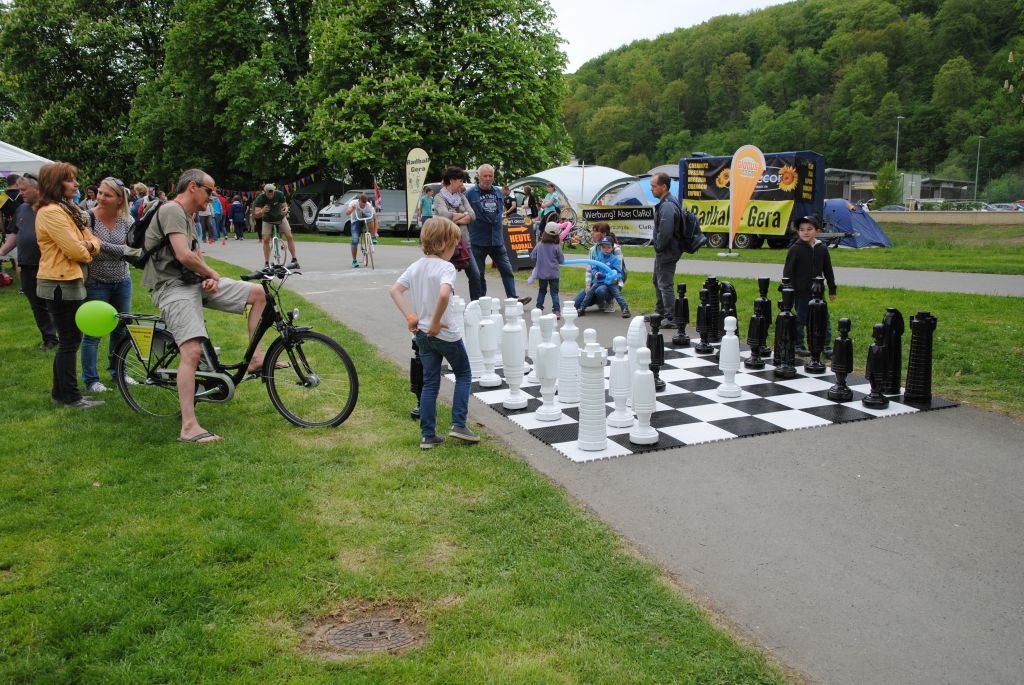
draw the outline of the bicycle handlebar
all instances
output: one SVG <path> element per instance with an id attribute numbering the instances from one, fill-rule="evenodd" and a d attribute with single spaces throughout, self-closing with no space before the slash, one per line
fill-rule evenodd
<path id="1" fill-rule="evenodd" d="M 240 279 L 244 281 L 264 280 L 269 281 L 275 278 L 279 278 L 283 280 L 290 275 L 300 273 L 300 272 L 291 270 L 283 266 L 272 266 L 247 274 L 241 275 Z"/>

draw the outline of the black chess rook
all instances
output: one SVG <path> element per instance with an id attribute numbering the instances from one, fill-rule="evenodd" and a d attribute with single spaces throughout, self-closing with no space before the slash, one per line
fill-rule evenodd
<path id="1" fill-rule="evenodd" d="M 937 318 L 926 311 L 920 311 L 910 321 L 911 336 L 904 399 L 908 402 L 927 404 L 932 401 L 932 368 L 934 335 L 937 325 Z"/>

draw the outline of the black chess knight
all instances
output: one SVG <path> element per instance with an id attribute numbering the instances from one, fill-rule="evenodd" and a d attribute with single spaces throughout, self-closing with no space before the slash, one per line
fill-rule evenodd
<path id="1" fill-rule="evenodd" d="M 853 370 L 853 342 L 849 337 L 851 325 L 849 318 L 841 318 L 838 322 L 838 330 L 839 336 L 833 343 L 833 353 L 831 361 L 831 369 L 836 375 L 836 382 L 827 392 L 828 399 L 838 402 L 848 402 L 853 400 L 853 392 L 847 385 L 846 378 Z"/>

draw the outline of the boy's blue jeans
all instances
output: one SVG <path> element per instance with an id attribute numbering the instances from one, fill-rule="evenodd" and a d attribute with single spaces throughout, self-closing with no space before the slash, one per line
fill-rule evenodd
<path id="1" fill-rule="evenodd" d="M 111 304 L 118 313 L 126 313 L 131 310 L 132 292 L 132 282 L 129 278 L 118 283 L 94 283 L 86 285 L 87 293 L 86 301 L 99 300 Z M 83 381 L 86 387 L 100 380 L 97 367 L 98 361 L 98 349 L 102 338 L 85 335 L 82 340 L 80 351 Z M 111 378 L 114 379 L 114 354 L 125 334 L 124 328 L 119 326 L 111 333 L 108 354 L 108 370 Z"/>
<path id="2" fill-rule="evenodd" d="M 536 306 L 543 311 L 546 294 L 550 288 L 552 301 L 552 312 L 556 314 L 560 314 L 561 304 L 559 300 L 559 279 L 542 279 L 536 279 L 539 285 Z"/>
<path id="3" fill-rule="evenodd" d="M 451 342 L 428 336 L 420 330 L 416 335 L 416 343 L 419 350 L 423 369 L 423 386 L 420 397 L 420 414 L 421 436 L 425 438 L 436 436 L 436 405 L 440 384 L 440 372 L 442 359 L 447 361 L 456 378 L 452 410 L 452 427 L 465 427 L 468 416 L 468 407 L 472 378 L 468 356 L 462 340 Z"/>
<path id="4" fill-rule="evenodd" d="M 807 347 L 806 342 L 805 331 L 808 313 L 808 305 L 811 298 L 811 293 L 794 293 L 796 309 L 796 336 L 795 347 Z M 830 315 L 827 320 L 826 335 L 824 347 L 829 347 L 832 340 L 832 333 Z"/>
<path id="5" fill-rule="evenodd" d="M 623 311 L 628 310 L 628 305 L 625 299 L 621 294 L 621 290 L 618 284 L 599 282 L 591 285 L 590 291 L 585 293 L 578 309 L 583 309 L 596 302 L 600 303 L 614 299 Z"/>

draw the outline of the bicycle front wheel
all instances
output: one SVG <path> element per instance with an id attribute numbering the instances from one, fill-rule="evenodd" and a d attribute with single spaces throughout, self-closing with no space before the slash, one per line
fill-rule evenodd
<path id="1" fill-rule="evenodd" d="M 161 369 L 176 369 L 178 365 L 178 349 L 170 333 L 162 329 L 154 329 L 148 357 L 143 358 L 129 336 L 125 337 L 115 353 L 115 375 L 118 389 L 128 405 L 135 411 L 159 418 L 167 418 L 181 416 L 175 376 L 162 373 Z"/>
<path id="2" fill-rule="evenodd" d="M 301 331 L 291 335 L 287 342 L 281 337 L 271 345 L 264 362 L 264 375 L 269 396 L 276 409 L 290 422 L 300 427 L 334 427 L 345 421 L 354 409 L 358 395 L 358 380 L 355 366 L 342 346 L 330 337 L 314 331 Z"/>
<path id="3" fill-rule="evenodd" d="M 271 264 L 274 266 L 284 266 L 286 259 L 286 247 L 284 241 L 275 234 L 271 239 Z"/>

